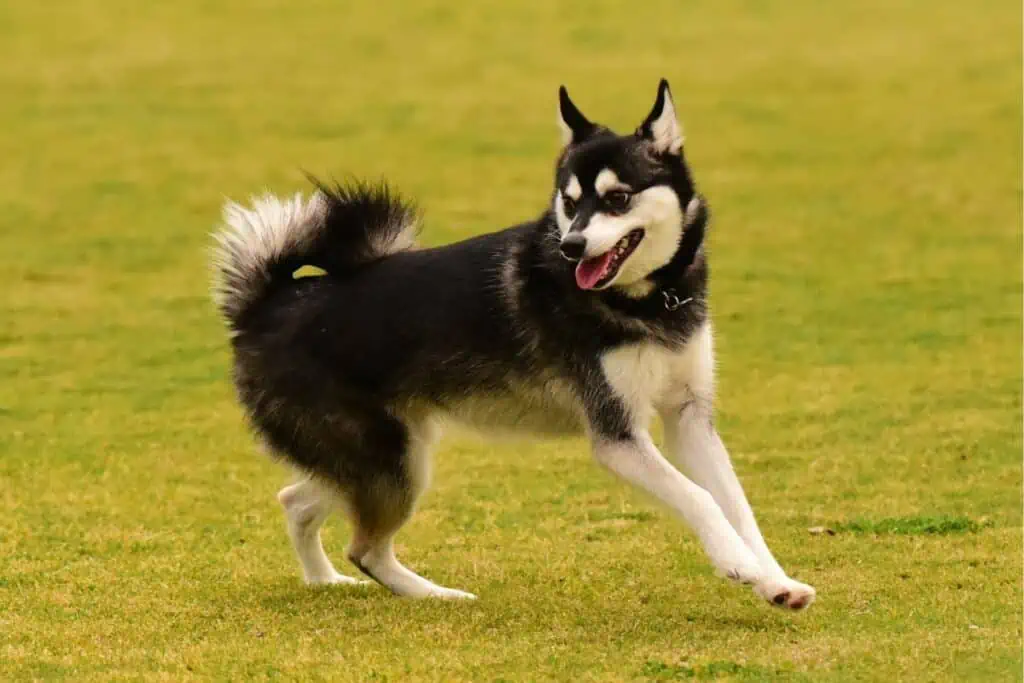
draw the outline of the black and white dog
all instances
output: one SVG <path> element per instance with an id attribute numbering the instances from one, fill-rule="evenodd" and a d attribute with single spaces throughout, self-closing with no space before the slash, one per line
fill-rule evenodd
<path id="1" fill-rule="evenodd" d="M 249 209 L 229 202 L 215 251 L 215 298 L 232 334 L 235 380 L 242 404 L 269 450 L 304 472 L 303 480 L 280 491 L 292 541 L 308 583 L 357 583 L 336 571 L 320 546 L 319 528 L 333 509 L 343 508 L 355 529 L 346 555 L 362 572 L 402 597 L 472 598 L 472 594 L 436 585 L 400 564 L 393 551 L 393 537 L 409 518 L 429 479 L 430 455 L 444 420 L 538 434 L 587 433 L 595 459 L 614 474 L 649 493 L 680 515 L 698 536 L 719 575 L 747 584 L 772 604 L 800 610 L 814 601 L 815 589 L 788 577 L 769 551 L 713 424 L 714 363 L 706 294 L 708 276 L 704 239 L 709 214 L 682 154 L 683 137 L 667 82 L 661 81 L 653 109 L 634 134 L 621 136 L 585 118 L 561 88 L 559 106 L 564 148 L 558 157 L 550 206 L 535 221 L 439 248 L 415 249 L 418 213 L 382 185 L 319 186 L 310 199 L 261 197 Z M 656 413 L 664 422 L 666 459 L 653 442 L 647 426 Z M 310 264 L 327 272 L 320 277 L 294 277 L 296 269 Z"/>

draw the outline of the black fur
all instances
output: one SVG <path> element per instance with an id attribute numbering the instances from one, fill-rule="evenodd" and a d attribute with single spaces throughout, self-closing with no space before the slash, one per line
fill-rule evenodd
<path id="1" fill-rule="evenodd" d="M 571 100 L 564 85 L 559 88 L 559 110 L 562 119 L 571 131 L 572 137 L 571 142 L 578 143 L 587 138 L 599 128 L 587 119 Z"/>
<path id="2" fill-rule="evenodd" d="M 379 256 L 372 247 L 373 243 L 393 243 L 400 233 L 418 224 L 418 211 L 411 202 L 398 196 L 384 183 L 371 184 L 359 181 L 329 185 L 309 176 L 328 204 L 320 241 L 312 246 L 306 259 L 308 263 L 334 273 L 342 273 L 374 260 Z"/>

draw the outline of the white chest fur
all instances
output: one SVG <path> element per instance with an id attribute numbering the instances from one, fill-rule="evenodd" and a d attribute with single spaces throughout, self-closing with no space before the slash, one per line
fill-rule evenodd
<path id="1" fill-rule="evenodd" d="M 673 409 L 695 397 L 710 402 L 714 392 L 714 356 L 711 324 L 707 322 L 681 350 L 671 350 L 658 344 L 640 343 L 619 347 L 602 355 L 602 366 L 608 382 L 625 403 L 635 421 L 647 425 L 657 408 Z"/>

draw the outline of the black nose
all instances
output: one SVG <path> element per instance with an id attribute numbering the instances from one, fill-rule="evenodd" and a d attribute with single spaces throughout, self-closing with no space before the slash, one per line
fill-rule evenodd
<path id="1" fill-rule="evenodd" d="M 582 258 L 586 245 L 586 239 L 580 232 L 573 232 L 564 237 L 561 242 L 560 247 L 561 254 L 567 259 L 571 261 L 578 261 Z"/>

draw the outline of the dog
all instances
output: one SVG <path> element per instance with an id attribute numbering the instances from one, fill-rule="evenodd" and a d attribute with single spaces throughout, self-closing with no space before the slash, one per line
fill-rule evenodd
<path id="1" fill-rule="evenodd" d="M 346 557 L 364 574 L 402 597 L 475 598 L 471 593 L 440 586 L 406 568 L 395 556 L 393 540 L 428 484 L 431 452 L 446 421 L 536 435 L 587 434 L 594 459 L 607 470 L 658 499 L 693 528 L 718 575 L 748 585 L 772 605 L 798 610 L 812 604 L 816 590 L 787 576 L 766 545 L 713 422 L 714 356 L 707 297 L 708 270 L 705 240 L 710 208 L 696 187 L 683 152 L 684 138 L 667 81 L 661 80 L 653 108 L 633 134 L 619 135 L 584 116 L 561 86 L 558 111 L 563 144 L 555 165 L 553 193 L 543 213 L 533 221 L 438 248 L 415 248 L 419 211 L 384 184 L 316 184 L 310 198 L 256 198 L 248 208 L 228 201 L 214 247 L 214 299 L 228 327 L 234 355 L 233 376 L 241 404 L 269 452 L 297 468 L 304 477 L 279 492 L 292 542 L 308 584 L 363 584 L 336 571 L 320 544 L 319 529 L 332 510 L 343 509 L 354 527 Z M 656 413 L 664 423 L 664 456 L 655 445 L 647 428 Z M 296 277 L 304 265 L 321 269 L 320 277 Z"/>

